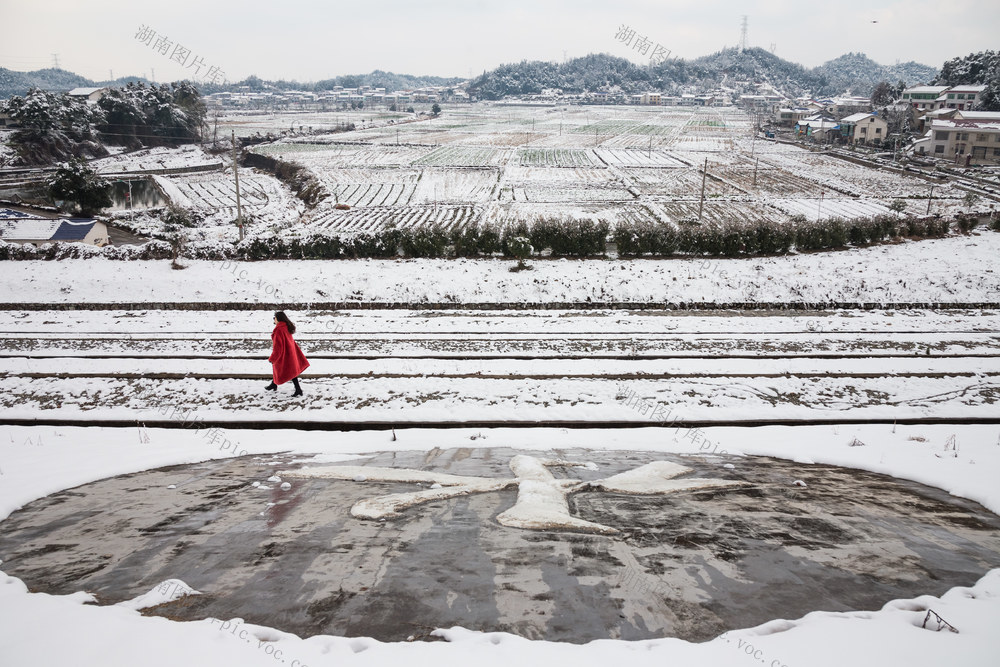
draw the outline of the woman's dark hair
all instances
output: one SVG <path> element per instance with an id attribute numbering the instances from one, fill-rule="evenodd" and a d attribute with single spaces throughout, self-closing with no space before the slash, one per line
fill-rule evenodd
<path id="1" fill-rule="evenodd" d="M 283 311 L 277 311 L 274 315 L 278 322 L 282 322 L 285 323 L 289 334 L 294 334 L 296 330 L 294 325 Z"/>

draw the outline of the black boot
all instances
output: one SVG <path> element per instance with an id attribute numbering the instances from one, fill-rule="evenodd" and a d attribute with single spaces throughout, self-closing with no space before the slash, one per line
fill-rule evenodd
<path id="1" fill-rule="evenodd" d="M 302 396 L 303 394 L 302 390 L 299 384 L 298 378 L 293 378 L 292 382 L 295 388 L 293 395 L 293 397 Z"/>
<path id="2" fill-rule="evenodd" d="M 277 389 L 277 385 L 272 381 L 269 385 L 264 388 L 269 391 L 273 391 Z"/>

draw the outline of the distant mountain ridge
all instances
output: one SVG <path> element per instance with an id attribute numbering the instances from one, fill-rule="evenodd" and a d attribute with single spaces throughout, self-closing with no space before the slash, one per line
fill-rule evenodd
<path id="1" fill-rule="evenodd" d="M 238 82 L 222 84 L 195 84 L 202 93 L 233 91 L 245 86 L 256 92 L 268 90 L 326 91 L 338 86 L 353 88 L 366 85 L 375 88 L 384 88 L 388 91 L 419 88 L 430 86 L 453 86 L 466 79 L 454 77 L 416 76 L 376 70 L 368 74 L 340 76 L 311 83 L 283 80 L 269 82 L 253 76 Z M 68 71 L 51 68 L 27 72 L 19 72 L 0 67 L 0 99 L 6 99 L 15 95 L 22 96 L 31 88 L 35 87 L 52 92 L 65 92 L 78 87 L 122 86 L 132 81 L 150 83 L 146 78 L 132 76 L 119 78 L 114 80 L 94 81 Z"/>
<path id="2" fill-rule="evenodd" d="M 558 88 L 571 93 L 620 91 L 634 93 L 652 90 L 676 94 L 686 89 L 709 89 L 721 86 L 747 91 L 756 86 L 770 86 L 790 96 L 807 94 L 826 97 L 846 93 L 867 96 L 879 81 L 885 80 L 894 85 L 902 80 L 906 85 L 932 82 L 940 70 L 914 62 L 883 66 L 860 53 L 849 53 L 811 69 L 783 59 L 763 49 L 753 48 L 742 51 L 731 48 L 692 60 L 669 59 L 654 67 L 640 66 L 626 59 L 605 54 L 592 54 L 563 63 L 531 61 L 502 65 L 475 78 L 470 86 L 470 92 L 484 99 L 498 99 L 513 95 L 539 94 L 544 88 Z M 390 91 L 435 86 L 453 86 L 463 82 L 463 78 L 407 75 L 376 70 L 368 74 L 339 76 L 307 84 L 290 80 L 266 81 L 252 75 L 243 81 L 219 85 L 196 84 L 203 93 L 235 91 L 244 86 L 254 91 L 281 90 L 327 91 L 339 86 L 350 88 L 369 86 Z M 25 94 L 32 86 L 55 92 L 67 91 L 75 87 L 120 86 L 132 81 L 149 82 L 141 77 L 124 77 L 111 81 L 94 81 L 65 70 L 51 68 L 23 73 L 0 67 L 0 99 Z"/>
<path id="3" fill-rule="evenodd" d="M 827 80 L 826 88 L 863 96 L 870 96 L 875 85 L 883 80 L 895 85 L 899 80 L 911 86 L 916 83 L 930 83 L 938 74 L 938 70 L 912 61 L 889 66 L 880 65 L 862 53 L 848 53 L 823 64 L 812 70 Z"/>
<path id="4" fill-rule="evenodd" d="M 0 67 L 0 99 L 6 99 L 16 95 L 22 96 L 31 88 L 38 88 L 53 92 L 65 92 L 78 87 L 121 86 L 134 81 L 147 82 L 144 78 L 131 76 L 96 82 L 71 72 L 61 69 L 49 68 L 28 72 L 20 72 Z"/>
<path id="5" fill-rule="evenodd" d="M 884 80 L 894 84 L 901 80 L 907 85 L 929 82 L 938 75 L 938 69 L 913 62 L 889 66 L 880 65 L 863 54 L 847 54 L 811 69 L 783 59 L 763 49 L 753 48 L 743 51 L 732 48 L 691 60 L 671 59 L 652 67 L 637 65 L 626 59 L 604 54 L 590 55 L 560 64 L 537 61 L 503 65 L 474 79 L 469 91 L 486 99 L 498 99 L 511 95 L 538 94 L 545 88 L 559 88 L 569 93 L 608 92 L 638 93 L 651 90 L 675 94 L 689 90 L 706 90 L 724 86 L 744 92 L 763 85 L 772 87 L 788 96 L 808 95 L 827 97 L 845 93 L 868 96 L 879 81 Z"/>

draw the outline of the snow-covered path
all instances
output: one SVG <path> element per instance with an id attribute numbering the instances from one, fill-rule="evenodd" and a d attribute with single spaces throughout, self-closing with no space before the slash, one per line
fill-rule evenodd
<path id="1" fill-rule="evenodd" d="M 993 419 L 1000 386 L 1000 317 L 995 311 L 824 312 L 783 315 L 621 313 L 524 311 L 455 313 L 422 317 L 396 311 L 298 312 L 298 341 L 314 364 L 303 377 L 307 396 L 297 400 L 262 392 L 269 373 L 269 340 L 262 324 L 268 313 L 221 311 L 14 312 L 0 348 L 0 420 L 140 421 L 180 426 L 193 421 L 236 424 L 309 423 L 331 428 L 351 424 L 550 422 L 634 423 L 844 420 Z"/>

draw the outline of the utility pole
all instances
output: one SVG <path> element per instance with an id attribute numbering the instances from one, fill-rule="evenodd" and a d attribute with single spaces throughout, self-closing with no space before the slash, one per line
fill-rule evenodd
<path id="1" fill-rule="evenodd" d="M 755 164 L 754 174 L 753 179 L 753 187 L 755 187 L 756 189 L 757 183 L 757 176 L 759 164 L 759 158 L 757 158 Z"/>
<path id="2" fill-rule="evenodd" d="M 242 243 L 244 239 L 244 229 L 241 208 L 240 189 L 238 175 L 238 162 L 237 147 L 235 139 L 235 131 L 232 129 L 233 157 L 233 167 L 236 192 L 237 216 L 237 223 L 239 231 L 239 239 Z"/>
<path id="3" fill-rule="evenodd" d="M 930 214 L 931 204 L 933 197 L 933 191 L 934 187 L 933 183 L 930 187 L 930 193 L 928 199 L 928 203 L 926 213 L 928 215 Z"/>
<path id="4" fill-rule="evenodd" d="M 825 191 L 821 190 L 821 196 L 819 202 L 817 218 L 818 222 L 821 218 L 821 212 L 824 194 L 825 194 Z"/>
<path id="5" fill-rule="evenodd" d="M 699 222 L 702 220 L 703 208 L 705 196 L 705 190 L 707 175 L 707 156 L 705 159 L 703 171 L 703 180 L 701 189 L 701 193 L 698 218 Z"/>
<path id="6" fill-rule="evenodd" d="M 651 151 L 652 135 L 650 135 L 649 140 L 649 142 L 647 152 L 647 158 L 650 159 L 651 157 Z"/>

